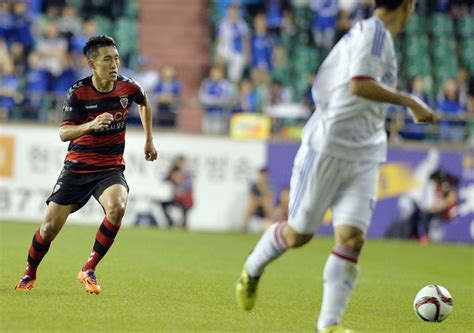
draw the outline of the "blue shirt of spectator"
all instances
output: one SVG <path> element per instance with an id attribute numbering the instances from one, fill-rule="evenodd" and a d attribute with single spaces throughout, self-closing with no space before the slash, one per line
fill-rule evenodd
<path id="1" fill-rule="evenodd" d="M 242 40 L 244 36 L 241 31 L 238 24 L 235 22 L 232 23 L 233 35 L 233 41 L 234 51 L 237 53 L 243 53 L 243 40 Z"/>
<path id="2" fill-rule="evenodd" d="M 335 28 L 338 12 L 339 10 L 338 5 L 336 0 L 313 0 L 311 6 L 315 14 L 313 21 L 313 29 L 322 31 L 328 29 L 333 29 Z"/>
<path id="3" fill-rule="evenodd" d="M 71 40 L 69 47 L 69 48 L 72 53 L 81 54 L 82 54 L 82 51 L 83 47 L 88 40 L 90 38 L 83 34 L 79 34 L 79 35 L 74 36 Z"/>
<path id="4" fill-rule="evenodd" d="M 270 0 L 267 6 L 267 15 L 266 15 L 268 27 L 271 28 L 278 28 L 281 26 L 282 18 L 282 10 L 280 2 L 280 0 Z"/>
<path id="5" fill-rule="evenodd" d="M 271 70 L 272 63 L 273 40 L 269 35 L 255 34 L 252 38 L 251 48 L 252 50 L 252 67 L 254 67 L 267 70 Z"/>
<path id="6" fill-rule="evenodd" d="M 42 93 L 47 91 L 48 87 L 48 73 L 45 69 L 41 68 L 30 68 L 26 73 L 26 91 L 30 93 Z"/>
<path id="7" fill-rule="evenodd" d="M 30 16 L 25 14 L 21 16 L 14 16 L 13 31 L 13 40 L 19 42 L 24 45 L 27 49 L 31 49 L 34 44 L 34 40 L 31 32 L 31 28 L 32 22 Z"/>
<path id="8" fill-rule="evenodd" d="M 259 103 L 259 99 L 258 96 L 255 91 L 251 91 L 243 96 L 241 96 L 241 103 L 239 111 L 242 112 L 247 112 L 254 113 L 258 112 Z"/>
<path id="9" fill-rule="evenodd" d="M 20 82 L 18 77 L 14 74 L 7 74 L 2 76 L 0 80 L 0 81 L 2 89 L 6 91 L 12 92 L 17 91 L 19 90 Z M 9 109 L 13 108 L 16 104 L 15 100 L 13 97 L 9 96 L 1 96 L 0 94 L 0 107 Z"/>
<path id="10" fill-rule="evenodd" d="M 43 94 L 48 90 L 49 76 L 48 72 L 42 68 L 31 68 L 26 72 L 25 89 L 28 94 L 27 105 L 35 107 L 40 107 L 42 102 Z"/>
<path id="11" fill-rule="evenodd" d="M 61 95 L 66 93 L 69 88 L 77 79 L 76 73 L 74 71 L 71 67 L 68 67 L 57 77 L 53 80 L 52 85 L 52 92 L 58 95 Z"/>
<path id="12" fill-rule="evenodd" d="M 172 82 L 168 82 L 160 81 L 157 85 L 154 90 L 155 93 L 159 94 L 163 93 L 170 94 L 176 97 L 179 97 L 181 93 L 181 85 L 179 81 L 177 80 L 173 80 Z"/>
<path id="13" fill-rule="evenodd" d="M 208 114 L 221 114 L 226 110 L 230 100 L 231 96 L 231 91 L 229 82 L 225 80 L 215 81 L 208 79 L 206 79 L 202 84 L 200 91 L 200 97 L 201 101 L 204 105 Z"/>
<path id="14" fill-rule="evenodd" d="M 0 11 L 0 38 L 4 39 L 7 43 L 9 45 L 13 41 L 14 33 L 13 35 L 14 29 L 14 20 L 13 15 L 9 12 Z"/>

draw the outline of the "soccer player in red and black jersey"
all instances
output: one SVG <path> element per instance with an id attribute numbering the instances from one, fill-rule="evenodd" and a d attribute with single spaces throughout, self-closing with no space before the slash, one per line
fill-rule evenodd
<path id="1" fill-rule="evenodd" d="M 152 111 L 150 103 L 143 90 L 134 80 L 119 75 L 120 60 L 114 39 L 108 36 L 96 36 L 89 39 L 82 50 L 92 71 L 92 76 L 80 80 L 72 85 L 67 94 L 63 109 L 63 117 L 59 133 L 61 141 L 70 141 L 63 168 L 50 196 L 47 200 L 47 210 L 44 222 L 34 235 L 28 255 L 26 272 L 16 286 L 16 290 L 30 290 L 34 286 L 37 268 L 48 250 L 51 243 L 63 226 L 68 216 L 82 207 L 93 195 L 103 208 L 105 216 L 98 230 L 91 254 L 76 278 L 84 284 L 87 292 L 98 294 L 102 291 L 95 277 L 95 267 L 109 250 L 120 227 L 128 199 L 128 187 L 123 172 L 125 168 L 123 156 L 125 141 L 125 122 L 132 102 L 139 104 L 140 115 L 145 133 L 144 158 L 148 161 L 157 160 L 157 152 L 153 143 L 152 130 Z"/>

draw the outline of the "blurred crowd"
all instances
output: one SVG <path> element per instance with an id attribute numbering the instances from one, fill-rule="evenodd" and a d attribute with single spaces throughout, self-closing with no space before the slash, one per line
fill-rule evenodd
<path id="1" fill-rule="evenodd" d="M 121 74 L 132 77 L 139 81 L 147 92 L 156 96 L 156 106 L 162 111 L 160 118 L 155 117 L 161 126 L 175 126 L 175 110 L 177 106 L 181 88 L 176 76 L 176 70 L 170 66 L 164 66 L 159 73 L 150 67 L 149 59 L 138 53 L 138 13 L 135 0 L 118 0 L 113 2 L 100 0 L 69 1 L 53 0 L 35 1 L 0 1 L 0 121 L 27 120 L 45 122 L 57 122 L 58 112 L 54 112 L 61 105 L 69 86 L 77 80 L 90 75 L 91 71 L 82 52 L 83 46 L 91 36 L 112 33 L 120 46 L 121 65 Z M 138 122 L 138 112 L 132 113 L 130 123 Z"/>
<path id="2" fill-rule="evenodd" d="M 203 131 L 210 133 L 227 133 L 229 116 L 235 113 L 246 112 L 271 115 L 274 135 L 285 133 L 288 127 L 301 126 L 311 113 L 314 105 L 311 94 L 311 86 L 318 68 L 332 47 L 357 21 L 372 16 L 374 3 L 370 0 L 291 0 L 216 0 L 211 2 L 209 19 L 211 24 L 213 45 L 210 56 L 212 65 L 208 77 L 202 82 L 199 97 L 206 111 L 203 123 Z M 408 31 L 397 38 L 395 43 L 399 56 L 400 73 L 399 88 L 414 93 L 446 118 L 436 126 L 414 126 L 406 109 L 391 106 L 388 115 L 387 130 L 393 143 L 403 140 L 448 140 L 454 142 L 474 141 L 474 79 L 471 74 L 474 70 L 474 6 L 472 1 L 418 0 L 415 16 Z M 405 54 L 411 43 L 410 37 L 419 28 L 434 48 L 453 42 L 458 53 L 446 55 L 442 58 L 455 58 L 448 65 L 435 59 L 431 67 L 431 53 L 437 54 L 441 52 L 416 53 L 414 57 L 429 64 L 426 71 L 423 66 L 411 66 L 411 58 Z M 427 25 L 427 21 L 432 22 L 432 27 Z"/>
<path id="3" fill-rule="evenodd" d="M 211 29 L 210 69 L 200 86 L 197 96 L 204 110 L 202 128 L 205 133 L 228 134 L 229 120 L 236 113 L 264 114 L 270 116 L 273 134 L 283 136 L 301 127 L 313 111 L 314 105 L 311 94 L 311 86 L 318 68 L 332 47 L 357 21 L 372 16 L 373 0 L 209 0 L 209 22 Z M 89 37 L 98 34 L 111 34 L 117 39 L 122 62 L 121 74 L 135 78 L 152 97 L 156 113 L 154 118 L 159 126 L 174 127 L 181 104 L 181 84 L 175 67 L 165 66 L 157 71 L 146 56 L 140 54 L 138 44 L 138 6 L 136 0 L 38 0 L 30 2 L 14 1 L 1 1 L 0 6 L 0 121 L 28 120 L 46 122 L 57 122 L 58 113 L 54 111 L 62 103 L 66 91 L 73 82 L 91 74 L 82 53 L 82 47 Z M 396 38 L 395 43 L 399 57 L 399 88 L 417 95 L 445 117 L 437 126 L 415 126 L 408 115 L 408 110 L 393 106 L 388 111 L 387 131 L 392 142 L 407 140 L 436 140 L 474 143 L 474 9 L 473 0 L 418 0 L 415 13 L 409 23 L 407 32 Z M 131 111 L 130 123 L 139 123 L 138 113 Z"/>

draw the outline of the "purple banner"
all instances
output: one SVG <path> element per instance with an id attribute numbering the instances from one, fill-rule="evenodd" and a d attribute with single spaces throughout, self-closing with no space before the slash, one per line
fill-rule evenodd
<path id="1" fill-rule="evenodd" d="M 458 181 L 455 191 L 457 198 L 457 203 L 449 211 L 449 215 L 443 214 L 433 219 L 430 225 L 429 236 L 432 241 L 445 242 L 459 242 L 472 243 L 474 236 L 474 153 L 465 151 L 461 152 L 439 151 L 434 149 L 426 150 L 414 150 L 406 148 L 389 148 L 388 162 L 381 165 L 380 170 L 378 197 L 370 228 L 367 233 L 368 237 L 377 238 L 384 237 L 398 228 L 407 229 L 406 221 L 408 216 L 412 216 L 415 204 L 421 207 L 429 199 L 427 193 L 430 184 L 430 176 L 439 170 Z M 268 161 L 270 176 L 275 185 L 275 194 L 282 187 L 289 185 L 293 161 L 300 144 L 290 143 L 270 143 L 268 147 Z M 332 227 L 327 220 L 316 232 L 320 234 L 332 234 Z"/>

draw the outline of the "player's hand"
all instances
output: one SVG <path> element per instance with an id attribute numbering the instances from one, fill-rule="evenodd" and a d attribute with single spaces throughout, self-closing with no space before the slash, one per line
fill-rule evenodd
<path id="1" fill-rule="evenodd" d="M 416 96 L 411 96 L 410 102 L 407 106 L 409 107 L 410 111 L 415 123 L 435 123 L 438 117 L 435 113 L 429 106 Z"/>
<path id="2" fill-rule="evenodd" d="M 104 113 L 99 115 L 91 122 L 92 128 L 94 130 L 100 130 L 107 127 L 112 123 L 114 119 L 111 113 Z"/>
<path id="3" fill-rule="evenodd" d="M 158 157 L 158 153 L 152 141 L 147 141 L 144 148 L 145 158 L 148 161 L 153 161 L 157 159 Z"/>

